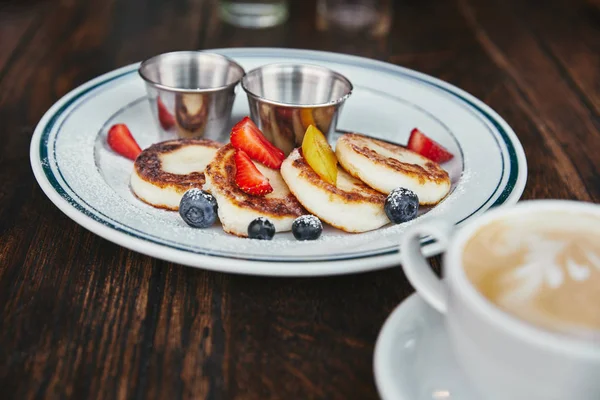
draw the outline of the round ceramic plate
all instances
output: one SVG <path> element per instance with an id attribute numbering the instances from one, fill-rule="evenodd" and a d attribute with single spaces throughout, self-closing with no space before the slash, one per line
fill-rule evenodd
<path id="1" fill-rule="evenodd" d="M 527 170 L 523 149 L 511 128 L 493 110 L 462 90 L 429 76 L 386 63 L 347 55 L 302 50 L 249 48 L 215 50 L 234 59 L 248 71 L 261 65 L 280 62 L 320 64 L 342 73 L 353 82 L 355 90 L 344 106 L 337 127 L 339 131 L 354 131 L 402 144 L 406 143 L 411 129 L 417 127 L 449 149 L 456 157 L 442 166 L 449 172 L 452 182 L 451 194 L 436 207 L 421 211 L 419 217 L 409 223 L 387 227 L 361 234 L 349 234 L 327 227 L 319 241 L 297 242 L 290 232 L 278 234 L 271 242 L 239 238 L 224 233 L 219 225 L 202 231 L 188 227 L 176 213 L 155 209 L 142 203 L 131 194 L 128 184 L 133 163 L 113 153 L 105 143 L 107 128 L 118 121 L 127 124 L 142 148 L 159 140 L 143 82 L 137 73 L 137 64 L 124 67 L 101 76 L 75 89 L 61 99 L 44 115 L 33 135 L 30 154 L 33 171 L 41 187 L 54 204 L 77 223 L 108 240 L 141 253 L 186 265 L 227 272 L 279 276 L 306 276 L 342 274 L 376 269 L 398 264 L 398 239 L 408 225 L 429 218 L 445 218 L 459 225 L 495 206 L 514 203 L 519 199 L 525 185 Z M 245 95 L 239 90 L 233 107 L 232 124 L 249 113 Z M 423 251 L 427 256 L 439 253 L 439 246 L 426 237 L 423 241 Z"/>

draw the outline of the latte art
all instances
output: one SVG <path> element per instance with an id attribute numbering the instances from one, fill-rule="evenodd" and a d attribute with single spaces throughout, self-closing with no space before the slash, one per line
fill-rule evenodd
<path id="1" fill-rule="evenodd" d="M 482 227 L 466 244 L 463 254 L 464 267 L 467 277 L 486 298 L 507 312 L 536 325 L 553 330 L 579 335 L 600 337 L 600 219 L 587 215 L 562 212 L 547 212 L 524 217 L 505 218 Z"/>

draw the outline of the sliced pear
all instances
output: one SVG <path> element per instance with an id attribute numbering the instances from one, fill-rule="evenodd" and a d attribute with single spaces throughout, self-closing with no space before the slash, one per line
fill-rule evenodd
<path id="1" fill-rule="evenodd" d="M 336 186 L 337 178 L 337 159 L 334 152 L 321 131 L 312 124 L 307 129 L 302 144 L 302 150 L 304 158 L 312 169 L 325 181 Z"/>

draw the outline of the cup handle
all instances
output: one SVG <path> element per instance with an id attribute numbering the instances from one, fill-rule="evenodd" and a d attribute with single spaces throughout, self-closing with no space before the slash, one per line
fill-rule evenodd
<path id="1" fill-rule="evenodd" d="M 401 240 L 400 247 L 401 262 L 406 276 L 418 293 L 422 296 L 424 300 L 441 313 L 446 313 L 447 309 L 447 291 L 446 287 L 440 279 L 435 275 L 426 259 L 421 252 L 421 248 L 420 241 L 422 236 L 431 235 L 445 251 L 447 246 L 453 229 L 453 225 L 447 222 L 439 220 L 433 220 L 427 222 L 412 226 L 405 232 Z"/>

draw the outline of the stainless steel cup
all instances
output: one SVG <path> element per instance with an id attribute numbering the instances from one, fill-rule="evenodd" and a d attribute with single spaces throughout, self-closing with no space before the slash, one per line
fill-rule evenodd
<path id="1" fill-rule="evenodd" d="M 351 82 L 344 76 L 325 67 L 306 64 L 270 64 L 250 71 L 242 78 L 242 87 L 247 93 L 251 117 L 271 142 L 288 154 L 296 147 L 301 145 L 306 129 L 311 124 L 317 126 L 326 136 L 334 131 L 339 113 L 344 102 L 350 95 L 353 88 Z"/>
<path id="2" fill-rule="evenodd" d="M 151 108 L 159 129 L 164 139 L 176 136 L 185 138 L 202 137 L 224 142 L 228 140 L 228 131 L 232 107 L 235 97 L 237 84 L 244 74 L 243 68 L 232 60 L 219 54 L 197 51 L 182 51 L 162 54 L 143 61 L 138 70 L 139 74 L 145 81 Z"/>

